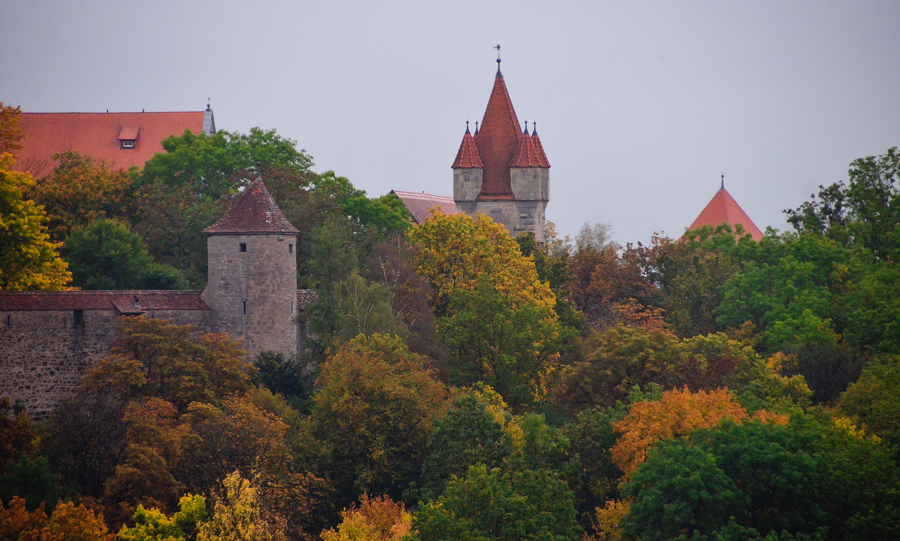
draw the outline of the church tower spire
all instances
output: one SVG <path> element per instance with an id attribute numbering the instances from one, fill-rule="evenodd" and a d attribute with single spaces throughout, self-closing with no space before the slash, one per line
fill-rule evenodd
<path id="1" fill-rule="evenodd" d="M 533 232 L 537 241 L 543 242 L 544 212 L 548 201 L 549 163 L 534 125 L 533 133 L 529 135 L 527 127 L 523 130 L 514 108 L 501 70 L 498 44 L 498 68 L 482 121 L 476 125 L 476 135 L 472 138 L 467 129 L 453 165 L 454 173 L 454 198 L 460 210 L 473 216 L 480 212 L 503 224 L 514 237 L 523 232 Z"/>

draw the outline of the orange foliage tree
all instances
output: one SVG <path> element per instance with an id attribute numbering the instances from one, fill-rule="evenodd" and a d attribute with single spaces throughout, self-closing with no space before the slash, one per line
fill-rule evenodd
<path id="1" fill-rule="evenodd" d="M 659 440 L 686 437 L 694 430 L 700 428 L 710 428 L 727 418 L 739 423 L 748 417 L 747 411 L 733 399 L 731 393 L 723 389 L 708 392 L 704 391 L 692 392 L 686 388 L 664 392 L 661 400 L 635 403 L 626 418 L 612 426 L 622 434 L 611 451 L 613 461 L 628 477 L 646 458 L 647 450 Z M 765 410 L 761 410 L 753 417 L 781 424 L 787 424 L 787 416 L 772 414 Z"/>
<path id="2" fill-rule="evenodd" d="M 7 509 L 0 502 L 0 539 L 15 539 L 49 541 L 115 541 L 115 535 L 110 533 L 101 516 L 81 505 L 76 506 L 72 503 L 59 502 L 49 518 L 45 513 L 43 504 L 33 513 L 26 511 L 25 500 L 14 496 Z"/>
<path id="3" fill-rule="evenodd" d="M 321 538 L 325 541 L 398 541 L 410 532 L 412 516 L 405 508 L 402 502 L 397 504 L 389 496 L 373 497 L 363 494 L 358 505 L 341 512 L 342 522 L 335 528 L 324 531 Z"/>

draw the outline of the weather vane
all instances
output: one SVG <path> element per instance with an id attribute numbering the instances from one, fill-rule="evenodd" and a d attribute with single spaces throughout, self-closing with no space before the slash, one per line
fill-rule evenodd
<path id="1" fill-rule="evenodd" d="M 497 60 L 498 64 L 501 60 L 500 59 L 500 54 L 501 46 L 499 43 L 494 47 L 497 51 L 498 56 Z"/>

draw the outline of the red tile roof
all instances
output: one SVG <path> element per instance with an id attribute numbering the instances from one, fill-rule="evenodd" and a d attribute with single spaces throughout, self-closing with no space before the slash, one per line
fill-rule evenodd
<path id="1" fill-rule="evenodd" d="M 525 132 L 521 137 L 517 148 L 509 164 L 510 167 L 542 167 L 542 166 L 531 136 Z"/>
<path id="2" fill-rule="evenodd" d="M 536 130 L 536 122 L 531 136 L 531 137 L 536 153 L 540 167 L 547 168 L 551 167 L 548 160 L 544 150 L 540 139 Z"/>
<path id="3" fill-rule="evenodd" d="M 462 141 L 452 168 L 482 168 L 483 164 L 481 159 L 474 139 L 467 128 Z"/>
<path id="4" fill-rule="evenodd" d="M 479 199 L 512 199 L 513 195 L 511 190 L 509 174 L 509 165 L 518 146 L 521 133 L 521 128 L 509 96 L 502 74 L 498 70 L 492 91 L 480 128 L 478 136 L 475 141 L 484 165 L 484 179 Z"/>
<path id="5" fill-rule="evenodd" d="M 38 177 L 48 174 L 53 166 L 51 155 L 58 152 L 73 151 L 99 159 L 113 160 L 118 168 L 140 167 L 155 154 L 163 151 L 160 141 L 171 135 L 182 135 L 187 128 L 196 134 L 203 131 L 205 111 L 185 112 L 57 113 L 21 113 L 18 124 L 26 137 L 21 150 L 16 152 L 17 163 L 14 167 L 18 170 L 26 170 Z M 135 141 L 133 148 L 122 148 L 122 139 Z"/>
<path id="6" fill-rule="evenodd" d="M 734 226 L 740 224 L 746 232 L 750 234 L 755 241 L 761 240 L 764 235 L 729 193 L 722 187 L 716 194 L 690 226 L 687 230 L 693 230 L 705 225 L 716 227 L 724 223 Z"/>
<path id="7" fill-rule="evenodd" d="M 213 225 L 203 231 L 209 235 L 244 234 L 280 234 L 295 235 L 299 233 L 298 229 L 290 224 L 266 188 L 261 178 L 258 178 L 239 195 L 226 215 Z"/>
<path id="8" fill-rule="evenodd" d="M 174 291 L 124 290 L 122 291 L 62 291 L 18 292 L 0 291 L 0 311 L 106 310 L 117 310 L 121 313 L 135 314 L 150 310 L 209 310 L 208 306 L 201 300 L 199 291 Z"/>
<path id="9" fill-rule="evenodd" d="M 459 212 L 455 202 L 452 197 L 427 194 L 424 193 L 393 190 L 390 192 L 400 198 L 412 216 L 415 223 L 423 223 L 430 215 L 431 208 L 440 208 L 443 214 L 455 214 Z"/>

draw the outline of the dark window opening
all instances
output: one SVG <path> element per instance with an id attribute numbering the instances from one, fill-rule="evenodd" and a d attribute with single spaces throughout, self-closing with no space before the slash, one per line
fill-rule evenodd
<path id="1" fill-rule="evenodd" d="M 73 324 L 76 326 L 81 326 L 84 324 L 83 317 L 83 310 L 74 310 L 73 315 Z"/>
<path id="2" fill-rule="evenodd" d="M 245 301 L 243 301 L 243 314 L 247 315 L 247 302 Z"/>
<path id="3" fill-rule="evenodd" d="M 11 315 L 8 315 L 6 319 L 6 323 L 7 327 L 11 327 Z"/>
<path id="4" fill-rule="evenodd" d="M 239 251 L 242 252 L 247 252 L 247 244 L 245 243 L 240 243 L 239 246 Z"/>
<path id="5" fill-rule="evenodd" d="M 292 254 L 293 252 L 293 244 L 289 244 L 288 247 L 288 252 Z"/>
<path id="6" fill-rule="evenodd" d="M 293 311 L 294 304 L 292 300 L 290 307 L 290 312 L 292 315 Z"/>
<path id="7" fill-rule="evenodd" d="M 122 140 L 121 143 L 121 147 L 124 148 L 128 149 L 136 147 L 135 146 L 135 141 L 133 140 Z"/>

